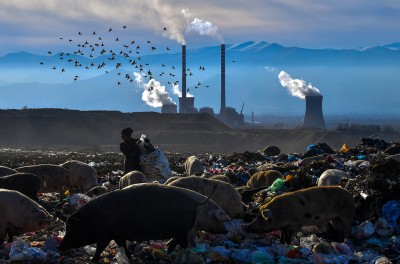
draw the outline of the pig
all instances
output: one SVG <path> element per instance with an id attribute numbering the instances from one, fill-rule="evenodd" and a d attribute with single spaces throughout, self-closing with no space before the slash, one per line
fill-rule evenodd
<path id="1" fill-rule="evenodd" d="M 225 182 L 230 184 L 231 182 L 230 178 L 224 175 L 214 175 L 208 178 L 210 179 L 217 180 Z"/>
<path id="2" fill-rule="evenodd" d="M 227 183 L 231 183 L 231 181 L 228 176 L 222 175 L 214 175 L 208 172 L 204 172 L 200 177 L 205 178 L 217 180 L 223 181 Z"/>
<path id="3" fill-rule="evenodd" d="M 9 175 L 17 173 L 17 171 L 8 167 L 4 166 L 0 166 L 0 177 Z"/>
<path id="4" fill-rule="evenodd" d="M 107 193 L 97 197 L 77 209 L 66 221 L 66 233 L 58 248 L 61 251 L 77 248 L 90 244 L 97 244 L 96 252 L 91 261 L 98 261 L 102 252 L 112 239 L 117 245 L 124 248 L 126 254 L 129 258 L 131 254 L 126 247 L 126 240 L 133 241 L 159 240 L 173 238 L 168 243 L 168 251 L 171 252 L 178 244 L 185 249 L 189 244 L 193 245 L 195 236 L 197 230 L 202 230 L 214 233 L 227 233 L 225 223 L 231 220 L 220 207 L 207 197 L 192 191 L 178 187 L 152 183 L 143 183 L 129 186 L 122 189 Z"/>
<path id="5" fill-rule="evenodd" d="M 325 171 L 324 171 L 318 179 L 317 184 L 319 186 L 337 186 L 341 185 L 342 182 L 349 179 L 350 178 L 352 178 L 351 174 L 337 169 L 329 169 Z"/>
<path id="6" fill-rule="evenodd" d="M 163 183 L 166 185 L 170 184 L 169 183 L 181 178 L 184 178 L 180 176 L 173 176 L 169 178 Z"/>
<path id="7" fill-rule="evenodd" d="M 35 201 L 39 201 L 38 200 L 37 192 L 38 194 L 41 184 L 40 178 L 33 174 L 29 173 L 17 173 L 11 175 L 0 177 L 0 188 L 5 189 L 18 191 Z"/>
<path id="8" fill-rule="evenodd" d="M 301 190 L 283 194 L 275 197 L 269 202 L 259 207 L 259 213 L 254 221 L 245 227 L 245 231 L 252 233 L 264 233 L 276 230 L 281 230 L 281 242 L 290 244 L 292 233 L 300 231 L 302 226 L 306 226 L 329 227 L 332 234 L 332 239 L 341 242 L 350 235 L 353 220 L 355 213 L 355 202 L 353 197 L 349 191 L 337 186 L 318 186 L 308 188 Z"/>
<path id="9" fill-rule="evenodd" d="M 283 178 L 283 176 L 279 171 L 275 170 L 270 170 L 266 171 L 261 171 L 257 172 L 251 176 L 247 183 L 247 186 L 252 188 L 269 187 L 275 180 L 279 178 Z"/>
<path id="10" fill-rule="evenodd" d="M 98 181 L 97 172 L 94 168 L 87 164 L 83 162 L 76 160 L 71 160 L 65 162 L 59 165 L 70 172 L 69 185 L 71 188 L 75 188 L 82 192 L 85 192 L 98 185 Z"/>
<path id="11" fill-rule="evenodd" d="M 4 189 L 0 189 L 0 210 L 1 214 L 0 221 L 0 245 L 4 242 L 5 236 L 8 235 L 8 242 L 12 242 L 14 235 L 21 235 L 28 232 L 34 232 L 46 227 L 50 224 L 52 217 L 47 211 L 36 202 L 21 193 L 17 191 Z"/>
<path id="12" fill-rule="evenodd" d="M 65 198 L 64 192 L 66 187 L 68 187 L 69 183 L 70 172 L 60 166 L 51 164 L 41 164 L 37 165 L 25 166 L 16 168 L 17 172 L 31 173 L 41 178 L 41 187 L 39 192 L 58 192 L 61 201 Z"/>
<path id="13" fill-rule="evenodd" d="M 185 167 L 186 175 L 189 176 L 195 175 L 198 176 L 202 175 L 205 169 L 203 165 L 199 159 L 195 156 L 189 156 L 185 162 Z"/>
<path id="14" fill-rule="evenodd" d="M 98 186 L 94 187 L 85 193 L 87 196 L 91 197 L 98 196 L 105 193 L 109 191 L 109 189 L 104 186 Z"/>
<path id="15" fill-rule="evenodd" d="M 134 170 L 127 173 L 119 179 L 119 189 L 123 189 L 123 188 L 133 184 L 142 183 L 146 183 L 147 181 L 146 177 L 142 172 Z"/>
<path id="16" fill-rule="evenodd" d="M 245 211 L 246 207 L 241 200 L 241 196 L 237 190 L 231 184 L 216 180 L 208 179 L 195 176 L 191 176 L 187 177 L 183 177 L 172 182 L 167 185 L 170 186 L 175 186 L 185 188 L 199 193 L 203 195 L 208 196 L 213 192 L 215 185 L 216 187 L 214 193 L 211 198 L 215 202 L 227 213 L 230 218 L 243 218 Z"/>

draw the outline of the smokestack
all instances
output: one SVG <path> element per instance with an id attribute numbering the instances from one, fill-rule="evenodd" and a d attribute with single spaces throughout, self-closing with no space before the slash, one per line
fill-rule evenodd
<path id="1" fill-rule="evenodd" d="M 306 102 L 306 108 L 303 126 L 305 128 L 307 128 L 326 129 L 326 127 L 323 115 L 322 108 L 322 104 L 323 96 L 319 95 L 311 95 L 309 96 L 305 96 Z"/>
<path id="2" fill-rule="evenodd" d="M 221 44 L 221 105 L 220 114 L 222 114 L 224 113 L 226 109 L 225 92 L 225 44 Z"/>
<path id="3" fill-rule="evenodd" d="M 186 98 L 186 45 L 182 45 L 182 98 Z"/>

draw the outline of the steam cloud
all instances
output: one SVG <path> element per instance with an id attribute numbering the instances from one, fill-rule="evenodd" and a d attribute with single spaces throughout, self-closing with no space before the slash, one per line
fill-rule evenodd
<path id="1" fill-rule="evenodd" d="M 152 107 L 161 107 L 165 105 L 176 105 L 176 104 L 169 95 L 169 93 L 165 90 L 165 86 L 162 86 L 160 82 L 155 80 L 156 79 L 150 79 L 146 84 L 144 81 L 142 74 L 135 72 L 134 71 L 135 80 L 138 86 L 143 88 L 142 99 L 147 104 Z"/>
<path id="2" fill-rule="evenodd" d="M 222 34 L 218 31 L 218 27 L 212 24 L 211 22 L 203 20 L 199 18 L 195 18 L 191 21 L 190 22 L 192 15 L 188 9 L 183 9 L 181 12 L 186 21 L 187 27 L 186 32 L 194 31 L 203 36 L 205 35 L 210 36 L 215 38 L 222 43 L 224 43 L 224 40 Z"/>
<path id="3" fill-rule="evenodd" d="M 320 90 L 315 87 L 312 86 L 311 83 L 307 84 L 304 80 L 300 79 L 292 79 L 290 75 L 287 73 L 283 71 L 281 71 L 278 76 L 280 83 L 283 87 L 287 88 L 291 95 L 297 97 L 304 100 L 306 95 L 307 96 L 314 96 L 321 95 Z"/>
<path id="4" fill-rule="evenodd" d="M 177 84 L 173 84 L 173 93 L 179 97 L 182 97 L 182 93 L 179 88 L 179 85 Z M 186 96 L 189 97 L 193 97 L 193 95 L 188 92 L 187 92 Z"/>

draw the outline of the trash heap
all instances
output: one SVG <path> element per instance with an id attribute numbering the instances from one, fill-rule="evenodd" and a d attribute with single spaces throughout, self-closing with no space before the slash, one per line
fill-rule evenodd
<path id="1" fill-rule="evenodd" d="M 138 243 L 132 242 L 127 246 L 133 253 L 132 259 L 128 261 L 122 249 L 112 242 L 102 254 L 100 263 L 289 263 L 400 263 L 400 142 L 389 143 L 378 139 L 362 138 L 359 145 L 353 147 L 343 144 L 342 149 L 334 150 L 325 143 L 318 143 L 308 146 L 303 153 L 281 153 L 278 146 L 268 146 L 257 152 L 234 153 L 229 155 L 216 153 L 195 154 L 205 167 L 205 173 L 213 175 L 225 175 L 241 194 L 248 209 L 244 219 L 234 221 L 230 232 L 226 235 L 217 235 L 205 232 L 198 232 L 195 246 L 185 250 L 178 247 L 168 255 L 166 241 L 150 241 Z M 259 207 L 278 195 L 289 192 L 315 186 L 323 172 L 330 169 L 336 169 L 348 173 L 348 177 L 340 184 L 354 196 L 356 207 L 356 212 L 351 234 L 343 243 L 335 242 L 326 238 L 314 227 L 305 227 L 293 236 L 290 244 L 280 244 L 280 230 L 260 235 L 244 234 L 239 226 L 250 222 L 256 217 Z M 14 238 L 13 243 L 4 243 L 0 248 L 0 263 L 84 263 L 89 261 L 95 250 L 95 244 L 66 252 L 58 252 L 57 247 L 65 234 L 65 227 L 63 222 L 59 220 L 39 232 L 26 234 Z M 93 154 L 85 153 L 18 151 L 8 149 L 0 151 L 3 155 L 2 165 L 14 167 L 29 163 L 61 163 L 71 157 L 88 163 L 100 170 L 99 182 L 112 190 L 116 189 L 121 172 L 123 157 L 117 153 Z M 53 206 L 54 210 L 67 216 L 93 198 L 84 194 L 74 193 L 67 193 L 67 198 L 60 202 L 54 194 L 44 194 L 40 196 L 42 200 Z M 247 186 L 248 181 L 256 172 L 270 170 L 278 171 L 284 177 L 276 179 L 270 186 L 255 188 Z M 192 153 L 166 153 L 173 176 L 185 176 L 185 161 Z"/>

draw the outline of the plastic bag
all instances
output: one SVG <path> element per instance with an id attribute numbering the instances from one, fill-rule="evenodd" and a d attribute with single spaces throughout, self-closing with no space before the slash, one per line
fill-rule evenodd
<path id="1" fill-rule="evenodd" d="M 385 204 L 382 208 L 382 215 L 396 231 L 397 233 L 398 231 L 399 233 L 400 229 L 397 223 L 400 216 L 400 202 L 395 200 L 392 200 Z"/>
<path id="2" fill-rule="evenodd" d="M 78 194 L 74 194 L 70 199 L 70 205 L 76 206 L 79 207 L 85 204 L 91 200 L 91 198 L 90 197 L 86 195 L 81 193 L 76 193 Z"/>
<path id="3" fill-rule="evenodd" d="M 13 261 L 34 261 L 32 260 L 41 261 L 45 261 L 47 257 L 47 256 L 46 252 L 45 252 L 39 248 L 31 247 L 29 247 L 27 243 L 19 239 L 12 243 L 9 255 L 10 260 Z"/>
<path id="4" fill-rule="evenodd" d="M 272 184 L 267 190 L 270 191 L 276 191 L 274 192 L 283 191 L 285 188 L 285 180 L 281 178 L 279 178 L 275 180 Z"/>
<path id="5" fill-rule="evenodd" d="M 164 153 L 159 149 L 154 149 L 156 150 L 150 153 L 144 153 L 140 155 L 140 162 L 143 172 L 146 176 L 146 177 L 155 178 L 160 177 L 160 176 L 167 179 L 168 178 L 172 177 L 172 172 L 169 166 L 169 162 L 168 159 Z"/>

